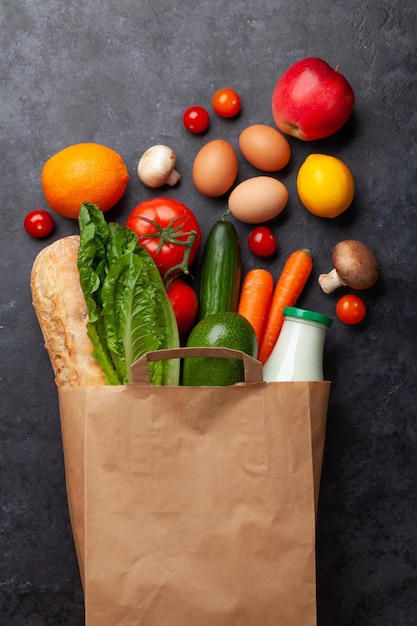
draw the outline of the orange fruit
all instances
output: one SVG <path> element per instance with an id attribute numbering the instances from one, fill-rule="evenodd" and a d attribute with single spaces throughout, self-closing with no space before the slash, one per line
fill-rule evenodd
<path id="1" fill-rule="evenodd" d="M 82 203 L 87 202 L 95 204 L 104 212 L 114 206 L 124 194 L 129 178 L 128 170 L 121 156 L 115 151 L 103 145 L 95 143 L 80 143 L 69 146 L 58 152 L 48 159 L 44 165 L 41 174 L 41 182 L 44 195 L 48 204 L 52 210 L 66 217 L 77 219 Z"/>
<path id="2" fill-rule="evenodd" d="M 321 154 L 310 154 L 301 166 L 298 172 L 296 185 L 299 197 L 305 208 L 315 215 L 322 217 L 331 218 L 337 217 L 347 209 L 353 201 L 355 189 L 354 178 L 349 168 L 339 159 L 333 156 Z"/>

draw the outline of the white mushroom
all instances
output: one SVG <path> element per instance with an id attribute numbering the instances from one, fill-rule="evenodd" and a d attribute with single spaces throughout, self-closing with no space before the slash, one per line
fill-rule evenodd
<path id="1" fill-rule="evenodd" d="M 333 249 L 332 260 L 334 267 L 328 274 L 320 274 L 318 281 L 322 289 L 326 293 L 331 293 L 340 286 L 348 286 L 354 289 L 361 290 L 366 289 L 374 285 L 378 278 L 379 274 L 379 264 L 373 252 L 364 244 L 358 241 L 352 240 L 345 240 L 337 244 Z"/>
<path id="2" fill-rule="evenodd" d="M 149 187 L 156 188 L 166 184 L 173 186 L 180 180 L 180 174 L 175 170 L 176 160 L 176 155 L 172 149 L 164 145 L 159 144 L 151 147 L 143 154 L 139 161 L 137 169 L 138 177 L 143 184 Z"/>

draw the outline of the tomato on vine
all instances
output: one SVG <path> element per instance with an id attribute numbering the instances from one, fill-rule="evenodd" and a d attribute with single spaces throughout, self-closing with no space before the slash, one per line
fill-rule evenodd
<path id="1" fill-rule="evenodd" d="M 201 231 L 198 221 L 190 209 L 182 203 L 170 198 L 159 197 L 146 200 L 137 205 L 131 212 L 126 222 L 126 226 L 132 229 L 138 236 L 139 243 L 146 248 L 149 254 L 153 258 L 167 286 L 173 277 L 181 273 L 188 273 L 188 269 L 196 257 L 201 241 Z"/>
<path id="2" fill-rule="evenodd" d="M 42 238 L 51 234 L 55 226 L 54 220 L 50 213 L 44 210 L 39 209 L 28 212 L 24 220 L 24 228 L 29 235 L 36 238 Z"/>
<path id="3" fill-rule="evenodd" d="M 248 237 L 248 245 L 251 252 L 258 257 L 268 257 L 275 253 L 277 249 L 277 241 L 273 232 L 268 228 L 264 226 L 258 226 L 251 231 Z"/>
<path id="4" fill-rule="evenodd" d="M 183 124 L 186 129 L 190 132 L 194 134 L 198 134 L 204 132 L 208 128 L 210 120 L 209 114 L 205 108 L 200 106 L 190 106 L 183 114 Z"/>
<path id="5" fill-rule="evenodd" d="M 241 102 L 239 94 L 235 90 L 228 88 L 222 88 L 215 93 L 212 98 L 212 106 L 214 110 L 219 116 L 227 118 L 234 117 L 239 113 L 241 106 Z"/>
<path id="6" fill-rule="evenodd" d="M 362 299 L 355 295 L 351 294 L 347 294 L 339 299 L 336 305 L 336 315 L 344 324 L 352 325 L 360 323 L 364 318 L 366 314 L 366 306 Z"/>
<path id="7" fill-rule="evenodd" d="M 177 322 L 179 333 L 181 337 L 185 337 L 191 329 L 197 317 L 199 303 L 197 294 L 191 286 L 183 280 L 179 278 L 175 278 L 167 290 L 168 296 L 172 306 Z"/>

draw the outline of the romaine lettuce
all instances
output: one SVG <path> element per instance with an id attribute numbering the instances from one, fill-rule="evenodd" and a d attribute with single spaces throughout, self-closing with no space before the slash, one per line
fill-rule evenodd
<path id="1" fill-rule="evenodd" d="M 107 384 L 125 384 L 131 382 L 130 366 L 146 352 L 161 349 L 179 347 L 179 337 L 176 319 L 160 274 L 154 262 L 144 247 L 139 244 L 136 234 L 132 230 L 112 222 L 107 223 L 101 210 L 91 203 L 83 203 L 79 214 L 80 244 L 78 259 L 81 286 L 86 300 L 89 316 L 87 331 L 94 347 L 93 355 L 102 368 Z M 149 363 L 151 383 L 161 385 L 179 385 L 179 359 Z"/>

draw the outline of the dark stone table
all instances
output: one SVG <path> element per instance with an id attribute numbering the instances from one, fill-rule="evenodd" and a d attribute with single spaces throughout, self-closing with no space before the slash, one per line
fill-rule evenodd
<path id="1" fill-rule="evenodd" d="M 326 341 L 325 370 L 332 385 L 317 532 L 318 605 L 320 626 L 409 626 L 417 624 L 417 533 L 416 286 L 416 37 L 417 9 L 414 0 L 304 2 L 297 0 L 174 1 L 32 0 L 18 3 L 2 3 L 1 182 L 0 392 L 1 396 L 0 435 L 0 623 L 9 626 L 82 626 L 83 600 L 67 510 L 57 396 L 51 368 L 31 302 L 29 276 L 36 254 L 53 239 L 78 232 L 76 221 L 57 217 L 55 233 L 47 240 L 33 240 L 23 230 L 22 221 L 29 209 L 47 208 L 40 185 L 40 170 L 48 157 L 69 144 L 86 141 L 100 142 L 120 152 L 132 174 L 125 197 L 107 216 L 122 223 L 137 202 L 156 194 L 140 185 L 135 168 L 141 153 L 153 143 L 166 143 L 176 150 L 182 181 L 175 189 L 161 192 L 188 204 L 199 218 L 204 236 L 225 208 L 225 199 L 211 200 L 198 194 L 191 181 L 191 159 L 205 140 L 224 137 L 235 144 L 240 130 L 255 122 L 272 124 L 270 98 L 276 79 L 292 62 L 307 56 L 319 56 L 342 69 L 357 94 L 354 113 L 345 127 L 333 137 L 307 144 L 291 138 L 293 156 L 290 166 L 279 176 L 288 187 L 291 199 L 282 216 L 272 223 L 280 244 L 277 257 L 264 263 L 277 276 L 286 257 L 297 247 L 310 247 L 314 258 L 314 273 L 299 304 L 332 315 L 340 293 L 327 296 L 316 286 L 318 273 L 331 269 L 331 249 L 338 240 L 349 238 L 364 240 L 376 253 L 382 266 L 378 284 L 362 294 L 369 310 L 363 325 L 347 327 L 335 319 Z M 299 166 L 311 151 L 336 155 L 350 166 L 356 181 L 356 197 L 350 209 L 334 221 L 314 217 L 299 204 L 294 183 Z M 182 128 L 181 114 L 191 103 L 210 107 L 211 95 L 223 85 L 237 89 L 243 102 L 241 116 L 229 121 L 214 116 L 206 137 L 192 136 Z M 242 241 L 245 271 L 259 262 L 247 252 L 248 225 L 235 223 Z M 242 160 L 239 178 L 255 175 L 254 169 Z"/>

